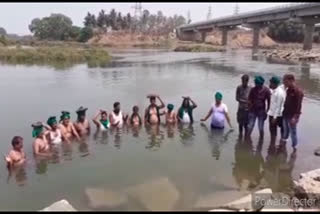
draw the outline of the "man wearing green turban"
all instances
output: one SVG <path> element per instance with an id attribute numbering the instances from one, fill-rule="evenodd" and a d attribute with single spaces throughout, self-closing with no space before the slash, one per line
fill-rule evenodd
<path id="1" fill-rule="evenodd" d="M 90 131 L 90 124 L 88 120 L 86 118 L 86 112 L 88 108 L 85 108 L 81 106 L 76 112 L 78 116 L 77 120 L 74 125 L 75 127 L 75 128 L 81 137 L 82 136 L 89 135 Z"/>
<path id="2" fill-rule="evenodd" d="M 32 134 L 35 139 L 35 140 L 33 143 L 33 149 L 34 155 L 38 156 L 42 156 L 47 157 L 51 156 L 49 143 L 48 142 L 45 136 L 46 134 L 43 128 L 43 124 L 41 122 L 37 122 L 37 123 L 32 124 L 33 130 Z"/>
<path id="3" fill-rule="evenodd" d="M 168 124 L 172 125 L 176 124 L 177 120 L 176 118 L 177 118 L 175 111 L 172 109 L 174 109 L 174 105 L 172 104 L 168 104 L 167 107 L 167 111 L 163 114 L 165 114 L 166 122 L 167 125 L 170 125 Z"/>
<path id="4" fill-rule="evenodd" d="M 49 131 L 49 138 L 50 144 L 60 144 L 62 141 L 62 134 L 60 128 L 59 129 L 58 124 L 55 116 L 52 116 L 48 118 L 47 123 L 50 126 L 47 126 L 47 128 Z"/>
<path id="5" fill-rule="evenodd" d="M 59 126 L 60 129 L 63 137 L 67 142 L 70 142 L 72 138 L 72 137 L 76 137 L 78 141 L 79 139 L 80 141 L 80 137 L 72 122 L 70 121 L 71 117 L 70 118 L 70 113 L 66 111 L 62 111 L 62 113 L 60 117 L 60 120 L 61 122 Z"/>
<path id="6" fill-rule="evenodd" d="M 224 129 L 225 123 L 224 125 L 226 119 L 228 123 L 228 124 L 231 129 L 233 129 L 232 124 L 231 126 L 230 118 L 228 113 L 228 109 L 226 104 L 222 103 L 222 100 L 223 96 L 221 92 L 216 92 L 215 95 L 215 104 L 213 104 L 205 118 L 200 120 L 203 122 L 206 121 L 212 114 L 211 121 L 211 128 L 214 129 Z"/>
<path id="7" fill-rule="evenodd" d="M 258 119 L 258 126 L 260 135 L 260 139 L 263 139 L 264 133 L 264 121 L 266 120 L 267 116 L 267 111 L 269 110 L 270 104 L 270 98 L 271 94 L 270 89 L 265 86 L 264 85 L 264 78 L 261 76 L 256 76 L 255 79 L 255 87 L 252 88 L 249 94 L 248 100 L 249 108 L 249 113 L 248 118 L 249 116 L 248 130 L 247 137 L 250 137 L 255 125 L 256 119 Z"/>
<path id="8" fill-rule="evenodd" d="M 271 138 L 275 141 L 277 134 L 277 127 L 280 127 L 281 134 L 281 138 L 283 136 L 282 119 L 282 113 L 284 108 L 284 104 L 286 96 L 286 92 L 283 85 L 280 86 L 280 82 L 281 82 L 280 78 L 276 76 L 273 76 L 270 80 L 270 84 L 269 86 L 271 90 L 270 108 L 268 112 L 269 118 L 269 129 L 271 134 Z"/>

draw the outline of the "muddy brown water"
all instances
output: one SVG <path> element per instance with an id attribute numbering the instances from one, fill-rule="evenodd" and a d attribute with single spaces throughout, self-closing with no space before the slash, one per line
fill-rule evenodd
<path id="1" fill-rule="evenodd" d="M 39 210 L 54 202 L 66 198 L 77 210 L 90 210 L 85 193 L 86 188 L 101 188 L 117 191 L 161 177 L 167 177 L 176 187 L 180 196 L 174 209 L 181 210 L 192 209 L 199 198 L 212 194 L 218 196 L 233 192 L 251 190 L 261 187 L 270 187 L 275 191 L 289 191 L 292 179 L 297 179 L 301 172 L 317 168 L 320 163 L 320 158 L 313 155 L 313 150 L 319 146 L 320 98 L 320 66 L 315 64 L 280 64 L 260 58 L 252 59 L 250 50 L 228 51 L 224 53 L 177 53 L 164 50 L 128 50 L 113 51 L 114 60 L 107 68 L 89 68 L 84 63 L 63 69 L 56 69 L 46 66 L 0 65 L 0 95 L 2 102 L 0 114 L 1 121 L 0 132 L 0 150 L 3 155 L 10 149 L 10 141 L 14 135 L 21 135 L 24 139 L 24 149 L 30 161 L 24 169 L 9 177 L 3 161 L 0 165 L 0 210 Z M 112 109 L 113 102 L 120 101 L 123 112 L 131 112 L 132 105 L 139 105 L 141 115 L 148 102 L 146 95 L 150 93 L 158 93 L 166 103 L 174 103 L 176 111 L 181 104 L 183 94 L 192 97 L 199 106 L 194 112 L 195 122 L 192 127 L 177 127 L 171 130 L 162 125 L 157 129 L 148 130 L 143 127 L 138 132 L 127 129 L 121 131 L 95 135 L 95 126 L 91 123 L 93 134 L 83 143 L 73 143 L 72 147 L 64 146 L 57 148 L 57 154 L 54 160 L 35 162 L 32 155 L 31 123 L 38 120 L 45 122 L 50 115 L 60 116 L 60 111 L 67 110 L 72 113 L 72 120 L 76 119 L 75 110 L 81 105 L 88 107 L 87 116 L 91 119 L 98 108 Z M 268 121 L 265 125 L 266 135 L 259 150 L 257 129 L 254 130 L 252 145 L 244 144 L 238 141 L 236 118 L 237 103 L 235 101 L 235 90 L 242 74 L 247 73 L 252 77 L 257 74 L 261 74 L 267 79 L 275 74 L 281 76 L 288 72 L 294 73 L 305 94 L 301 119 L 298 128 L 299 145 L 296 157 L 291 156 L 292 150 L 289 142 L 286 153 L 279 153 L 269 148 Z M 227 127 L 223 134 L 209 131 L 209 119 L 205 127 L 198 122 L 208 111 L 213 101 L 213 94 L 218 90 L 224 94 L 223 100 L 228 106 L 235 131 L 229 132 Z M 143 206 L 129 200 L 128 204 L 117 210 L 146 210 Z"/>

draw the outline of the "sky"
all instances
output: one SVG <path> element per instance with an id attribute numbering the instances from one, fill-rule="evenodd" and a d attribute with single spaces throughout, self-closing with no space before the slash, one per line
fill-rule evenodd
<path id="1" fill-rule="evenodd" d="M 78 3 L 41 3 L 0 3 L 0 26 L 6 29 L 7 33 L 12 33 L 20 35 L 26 35 L 31 34 L 28 28 L 28 26 L 34 18 L 42 18 L 48 16 L 52 13 L 61 13 L 71 18 L 74 25 L 82 27 L 84 18 L 88 12 L 98 15 L 99 11 L 103 9 L 108 12 L 113 8 L 122 13 L 125 14 L 129 12 L 133 15 L 135 2 L 129 3 L 130 2 L 122 3 Z M 192 22 L 201 21 L 206 20 L 209 6 L 211 6 L 212 18 L 217 18 L 219 17 L 233 14 L 236 3 L 211 3 L 207 2 L 199 3 L 151 3 L 141 3 L 143 9 L 147 9 L 153 14 L 160 10 L 162 11 L 165 16 L 171 16 L 175 14 L 187 17 L 188 10 L 190 13 Z M 240 13 L 272 7 L 280 6 L 287 3 L 238 3 Z"/>

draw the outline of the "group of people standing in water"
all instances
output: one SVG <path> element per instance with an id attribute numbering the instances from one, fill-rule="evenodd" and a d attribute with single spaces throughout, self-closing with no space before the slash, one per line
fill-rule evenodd
<path id="1" fill-rule="evenodd" d="M 296 128 L 301 112 L 301 105 L 303 97 L 302 91 L 296 86 L 294 76 L 290 74 L 286 74 L 283 78 L 283 85 L 280 85 L 280 78 L 275 76 L 270 79 L 270 88 L 264 86 L 264 78 L 261 76 L 255 76 L 255 87 L 249 86 L 249 75 L 242 75 L 242 84 L 237 87 L 236 94 L 236 100 L 239 104 L 237 114 L 237 121 L 239 125 L 239 135 L 242 139 L 243 131 L 245 132 L 245 137 L 250 137 L 257 119 L 261 139 L 264 135 L 264 122 L 269 114 L 269 125 L 271 137 L 275 138 L 277 134 L 277 127 L 281 127 L 281 139 L 282 145 L 286 142 L 291 132 L 292 144 L 295 151 L 297 144 L 297 135 Z M 97 111 L 92 120 L 98 131 L 105 131 L 111 128 L 120 128 L 124 126 L 139 127 L 145 123 L 146 125 L 155 126 L 160 124 L 161 116 L 165 116 L 165 123 L 168 125 L 174 125 L 178 123 L 187 124 L 191 124 L 194 122 L 193 111 L 198 105 L 189 97 L 182 97 L 183 101 L 181 106 L 176 113 L 173 104 L 168 104 L 166 110 L 163 109 L 166 107 L 160 96 L 152 94 L 146 97 L 150 99 L 150 104 L 145 110 L 143 119 L 140 115 L 138 106 L 133 106 L 131 115 L 125 114 L 121 111 L 120 102 L 114 102 L 113 109 L 110 113 L 102 109 Z M 79 140 L 83 137 L 89 135 L 91 130 L 90 122 L 86 117 L 86 112 L 88 109 L 81 106 L 76 112 L 78 117 L 74 123 L 71 120 L 70 112 L 64 111 L 61 112 L 60 121 L 58 122 L 55 116 L 49 117 L 46 123 L 38 122 L 32 124 L 33 129 L 32 135 L 35 139 L 32 146 L 34 155 L 40 157 L 50 157 L 52 154 L 50 150 L 52 146 L 62 143 L 71 143 L 74 139 Z M 210 108 L 208 113 L 200 122 L 204 122 L 211 116 L 211 129 L 224 129 L 226 120 L 231 129 L 233 129 L 228 111 L 227 105 L 222 102 L 223 96 L 221 92 L 215 92 L 215 101 Z M 23 138 L 19 136 L 15 136 L 12 140 L 12 145 L 13 149 L 4 157 L 8 168 L 25 164 L 26 156 L 23 150 Z M 157 104 L 157 98 L 161 104 Z"/>

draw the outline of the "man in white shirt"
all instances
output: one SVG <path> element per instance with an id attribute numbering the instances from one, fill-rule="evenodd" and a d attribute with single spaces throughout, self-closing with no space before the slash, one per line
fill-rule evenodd
<path id="1" fill-rule="evenodd" d="M 271 93 L 270 108 L 268 112 L 269 118 L 269 127 L 271 135 L 271 136 L 275 141 L 277 134 L 277 127 L 279 126 L 281 130 L 281 137 L 283 133 L 282 122 L 282 114 L 284 106 L 285 99 L 286 97 L 286 93 L 285 89 L 283 85 L 280 85 L 280 80 L 277 76 L 273 76 L 270 80 L 270 86 Z"/>

